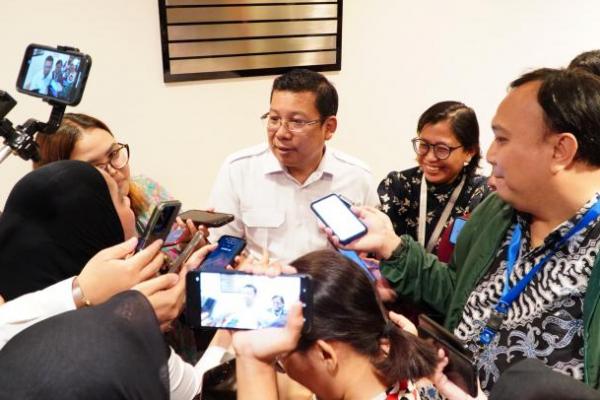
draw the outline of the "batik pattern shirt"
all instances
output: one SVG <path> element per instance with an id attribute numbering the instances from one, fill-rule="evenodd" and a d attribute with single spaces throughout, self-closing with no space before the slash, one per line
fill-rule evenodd
<path id="1" fill-rule="evenodd" d="M 391 220 L 395 231 L 397 235 L 409 234 L 417 241 L 417 234 L 419 219 L 420 187 L 423 174 L 420 166 L 403 171 L 392 171 L 379 183 L 378 192 L 383 212 L 387 214 Z M 427 203 L 425 243 L 427 243 L 440 217 L 454 190 L 459 184 L 462 178 L 462 173 L 450 183 L 435 185 L 427 184 Z M 466 181 L 446 223 L 444 228 L 451 224 L 454 218 L 468 214 L 490 193 L 487 183 L 487 178 L 479 175 L 474 175 Z M 432 252 L 437 254 L 437 243 Z"/>
<path id="2" fill-rule="evenodd" d="M 482 389 L 489 391 L 500 375 L 509 365 L 525 358 L 539 359 L 555 370 L 569 375 L 578 380 L 583 380 L 584 369 L 583 310 L 584 298 L 596 256 L 600 247 L 600 222 L 596 219 L 572 238 L 555 253 L 540 270 L 525 289 L 512 304 L 498 334 L 490 344 L 482 348 L 478 344 L 479 335 L 489 319 L 490 313 L 501 297 L 505 279 L 507 253 L 515 225 L 508 232 L 491 267 L 468 299 L 460 322 L 455 330 L 455 335 L 466 342 L 468 347 L 476 353 L 481 350 L 477 358 L 477 363 Z M 570 219 L 561 224 L 549 234 L 541 245 L 532 249 L 530 240 L 528 215 L 517 214 L 515 222 L 521 224 L 523 234 L 520 245 L 520 257 L 516 262 L 509 279 L 511 288 L 530 271 L 546 254 L 550 253 L 555 243 L 581 219 L 585 213 L 598 199 L 598 194 Z"/>

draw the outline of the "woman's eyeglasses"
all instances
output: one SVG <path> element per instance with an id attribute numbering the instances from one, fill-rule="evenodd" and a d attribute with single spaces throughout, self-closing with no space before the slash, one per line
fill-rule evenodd
<path id="1" fill-rule="evenodd" d="M 464 147 L 462 145 L 453 147 L 443 144 L 431 144 L 424 140 L 420 138 L 413 138 L 411 141 L 413 145 L 414 150 L 417 155 L 424 156 L 432 149 L 435 157 L 441 160 L 444 160 L 448 158 L 454 150 Z"/>
<path id="2" fill-rule="evenodd" d="M 129 148 L 128 144 L 116 143 L 112 150 L 108 153 L 108 161 L 104 163 L 99 163 L 95 164 L 96 167 L 104 170 L 108 172 L 108 164 L 114 169 L 119 170 L 127 165 L 129 160 Z"/>

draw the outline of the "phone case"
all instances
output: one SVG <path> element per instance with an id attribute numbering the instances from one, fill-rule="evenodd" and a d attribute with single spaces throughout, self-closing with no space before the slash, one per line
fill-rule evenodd
<path id="1" fill-rule="evenodd" d="M 199 210 L 189 210 L 184 212 L 179 215 L 183 220 L 191 219 L 194 223 L 203 225 L 207 227 L 219 227 L 224 225 L 234 220 L 234 215 L 231 214 L 214 212 Z"/>
<path id="2" fill-rule="evenodd" d="M 472 353 L 463 346 L 462 342 L 446 329 L 422 313 L 418 318 L 419 322 L 418 328 L 419 336 L 426 339 L 428 338 L 432 339 L 443 348 L 449 360 L 449 365 L 443 370 L 450 381 L 454 383 L 470 395 L 476 398 L 478 389 L 477 380 L 478 375 L 476 365 L 473 360 Z"/>
<path id="3" fill-rule="evenodd" d="M 343 206 L 349 209 L 350 205 L 347 200 L 346 200 L 339 195 L 333 193 L 326 196 L 320 198 L 312 202 L 310 206 L 313 212 L 325 226 L 329 227 L 333 230 L 329 225 L 326 220 L 322 217 L 315 207 L 316 204 L 330 197 L 334 196 L 339 199 Z M 362 236 L 367 233 L 367 228 L 357 217 L 357 221 L 362 225 L 364 229 L 356 234 L 345 239 L 339 238 L 340 244 L 345 245 Z"/>

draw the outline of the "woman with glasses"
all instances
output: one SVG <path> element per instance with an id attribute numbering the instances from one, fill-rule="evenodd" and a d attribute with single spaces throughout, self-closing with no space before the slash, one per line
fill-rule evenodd
<path id="1" fill-rule="evenodd" d="M 452 248 L 440 238 L 449 236 L 449 232 L 445 232 L 455 219 L 470 214 L 489 192 L 486 178 L 476 174 L 481 155 L 479 141 L 479 129 L 475 112 L 469 107 L 457 101 L 445 101 L 434 104 L 423 113 L 419 119 L 417 127 L 417 136 L 411 142 L 417 156 L 418 166 L 404 171 L 393 171 L 379 184 L 378 191 L 383 210 L 392 220 L 395 231 L 398 235 L 407 234 L 419 241 L 426 249 L 445 261 L 449 260 Z"/>
<path id="2" fill-rule="evenodd" d="M 129 145 L 117 142 L 111 131 L 105 123 L 89 115 L 74 113 L 66 113 L 59 128 L 53 135 L 37 135 L 36 140 L 39 146 L 40 161 L 34 163 L 35 169 L 51 162 L 67 159 L 72 159 L 88 162 L 95 166 L 103 169 L 117 181 L 121 193 L 128 196 L 131 201 L 131 206 L 136 216 L 136 229 L 141 233 L 155 205 L 164 200 L 171 199 L 170 195 L 157 183 L 143 176 L 131 178 L 129 164 Z"/>
<path id="3" fill-rule="evenodd" d="M 154 206 L 162 201 L 172 199 L 168 193 L 158 184 L 153 180 L 143 176 L 131 177 L 129 165 L 129 145 L 118 142 L 106 124 L 94 117 L 85 114 L 71 113 L 66 113 L 58 130 L 52 135 L 37 135 L 36 140 L 39 146 L 40 160 L 33 165 L 35 169 L 55 161 L 68 159 L 84 161 L 104 170 L 117 182 L 121 194 L 129 197 L 132 209 L 135 215 L 135 226 L 138 234 L 142 233 L 153 210 Z M 172 329 L 167 336 L 169 342 L 186 362 L 195 363 L 199 358 L 195 336 L 191 330 L 176 320 L 171 324 Z M 180 237 L 179 241 L 191 236 L 197 230 L 189 220 L 187 225 L 179 221 L 180 228 L 172 232 L 184 232 Z M 179 246 L 171 246 L 162 249 L 173 260 L 180 253 Z M 188 228 L 186 232 L 184 226 Z"/>

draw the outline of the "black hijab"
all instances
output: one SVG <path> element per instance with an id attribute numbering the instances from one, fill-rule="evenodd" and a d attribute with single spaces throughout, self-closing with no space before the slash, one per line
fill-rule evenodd
<path id="1" fill-rule="evenodd" d="M 63 313 L 33 325 L 12 338 L 0 352 L 0 400 L 8 399 L 115 400 L 119 399 L 160 400 L 169 400 L 168 348 L 165 344 L 154 311 L 145 297 L 137 291 L 127 291 L 115 296 L 107 302 L 96 306 Z"/>
<path id="2" fill-rule="evenodd" d="M 39 290 L 80 273 L 87 261 L 100 250 L 124 241 L 124 233 L 105 180 L 99 171 L 87 163 L 79 161 L 58 161 L 31 172 L 21 179 L 13 188 L 7 200 L 5 209 L 0 218 L 0 295 L 9 300 L 29 292 Z"/>

